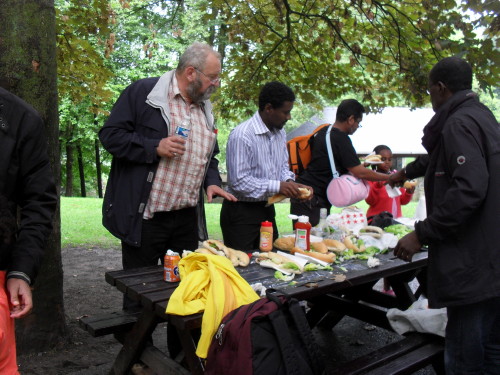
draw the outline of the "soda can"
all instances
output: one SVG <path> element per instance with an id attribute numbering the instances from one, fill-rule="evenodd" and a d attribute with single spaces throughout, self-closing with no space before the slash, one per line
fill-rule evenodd
<path id="1" fill-rule="evenodd" d="M 178 266 L 180 259 L 179 254 L 169 250 L 164 257 L 164 281 L 169 282 L 176 282 L 180 281 L 179 269 Z"/>

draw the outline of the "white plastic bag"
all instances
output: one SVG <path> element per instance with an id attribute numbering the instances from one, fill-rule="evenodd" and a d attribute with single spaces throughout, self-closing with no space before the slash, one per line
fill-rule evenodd
<path id="1" fill-rule="evenodd" d="M 387 311 L 387 317 L 393 329 L 399 334 L 403 334 L 410 331 L 414 331 L 434 334 L 445 337 L 445 332 L 447 321 L 447 315 L 446 308 L 436 309 L 432 309 L 428 307 L 428 300 L 424 298 L 413 303 L 407 310 L 403 311 L 394 308 Z"/>

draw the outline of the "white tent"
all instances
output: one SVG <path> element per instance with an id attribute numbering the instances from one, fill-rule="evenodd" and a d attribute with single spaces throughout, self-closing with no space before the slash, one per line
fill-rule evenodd
<path id="1" fill-rule="evenodd" d="M 384 144 L 391 148 L 394 155 L 407 156 L 425 154 L 426 152 L 421 144 L 422 132 L 423 127 L 427 124 L 434 114 L 433 110 L 429 108 L 424 108 L 412 110 L 407 108 L 394 107 L 390 108 L 386 108 L 380 113 L 372 113 L 365 115 L 361 124 L 362 125 L 351 138 L 355 149 L 360 156 L 371 152 L 376 145 Z M 331 123 L 335 121 L 336 107 L 326 107 L 323 112 L 324 121 L 315 117 L 290 133 L 287 138 L 294 137 L 294 131 L 297 135 L 310 133 L 314 128 L 314 124 Z M 306 128 L 302 127 L 307 124 Z"/>

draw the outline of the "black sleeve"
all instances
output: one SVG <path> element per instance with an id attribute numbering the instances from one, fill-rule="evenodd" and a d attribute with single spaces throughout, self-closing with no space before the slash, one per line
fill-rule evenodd
<path id="1" fill-rule="evenodd" d="M 213 185 L 221 186 L 222 182 L 218 168 L 218 160 L 215 156 L 220 152 L 217 139 L 216 138 L 215 143 L 214 150 L 210 159 L 207 171 L 204 182 L 205 191 L 208 186 Z"/>
<path id="2" fill-rule="evenodd" d="M 20 162 L 15 195 L 17 204 L 20 208 L 21 215 L 19 232 L 14 246 L 8 271 L 8 277 L 19 277 L 19 273 L 26 274 L 33 283 L 42 261 L 46 241 L 52 229 L 52 220 L 57 204 L 57 192 L 47 152 L 47 145 L 44 133 L 44 127 L 41 118 L 27 111 L 20 124 L 22 128 L 19 134 L 18 143 L 23 146 L 18 149 Z"/>
<path id="3" fill-rule="evenodd" d="M 115 157 L 129 161 L 139 163 L 151 163 L 158 162 L 160 158 L 155 151 L 162 137 L 158 132 L 157 138 L 152 138 L 145 135 L 137 130 L 137 122 L 146 104 L 144 104 L 153 83 L 153 79 L 149 78 L 134 83 L 129 86 L 123 91 L 113 107 L 109 117 L 99 132 L 99 138 L 105 149 Z"/>
<path id="4" fill-rule="evenodd" d="M 413 179 L 419 177 L 423 177 L 425 174 L 429 161 L 429 156 L 427 155 L 423 155 L 418 157 L 416 157 L 418 158 L 414 161 L 408 164 L 405 168 L 405 173 L 407 178 L 409 179 Z"/>

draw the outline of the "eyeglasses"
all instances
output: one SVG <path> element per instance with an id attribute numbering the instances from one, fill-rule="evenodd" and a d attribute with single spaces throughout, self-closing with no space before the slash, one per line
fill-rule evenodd
<path id="1" fill-rule="evenodd" d="M 358 124 L 358 128 L 362 128 L 362 127 L 361 123 L 362 119 L 358 119 L 356 120 Z"/>
<path id="2" fill-rule="evenodd" d="M 220 83 L 221 79 L 220 77 L 214 78 L 212 78 L 208 76 L 203 72 L 197 68 L 195 66 L 194 68 L 195 70 L 200 73 L 207 78 L 212 85 L 216 85 L 216 84 Z"/>

